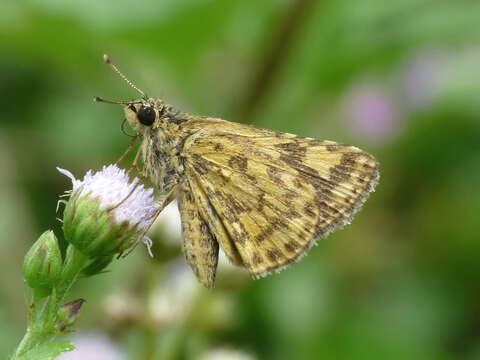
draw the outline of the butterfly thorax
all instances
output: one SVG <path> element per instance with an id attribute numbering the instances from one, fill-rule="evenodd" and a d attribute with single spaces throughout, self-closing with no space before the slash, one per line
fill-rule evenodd
<path id="1" fill-rule="evenodd" d="M 154 126 L 145 128 L 143 133 L 142 152 L 145 168 L 152 182 L 163 192 L 168 192 L 179 183 L 182 178 L 184 170 L 184 161 L 181 155 L 184 143 L 186 139 L 192 133 L 184 130 L 182 125 L 191 119 L 191 115 L 181 112 L 170 106 L 162 103 L 158 108 L 158 119 Z"/>

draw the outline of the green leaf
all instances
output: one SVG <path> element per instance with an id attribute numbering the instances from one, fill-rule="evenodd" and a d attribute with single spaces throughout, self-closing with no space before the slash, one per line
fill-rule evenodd
<path id="1" fill-rule="evenodd" d="M 18 360 L 51 360 L 55 358 L 63 352 L 71 351 L 75 348 L 73 344 L 69 341 L 56 341 L 42 344 L 32 349 L 18 358 Z"/>

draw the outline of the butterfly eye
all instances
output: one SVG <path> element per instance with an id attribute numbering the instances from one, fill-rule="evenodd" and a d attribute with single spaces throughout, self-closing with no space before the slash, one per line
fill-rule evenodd
<path id="1" fill-rule="evenodd" d="M 155 110 L 151 107 L 142 106 L 139 110 L 137 114 L 138 120 L 144 125 L 149 126 L 153 124 L 155 120 L 156 117 Z"/>

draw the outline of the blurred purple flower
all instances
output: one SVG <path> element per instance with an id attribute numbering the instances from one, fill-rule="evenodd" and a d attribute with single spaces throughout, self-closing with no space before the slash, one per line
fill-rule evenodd
<path id="1" fill-rule="evenodd" d="M 76 349 L 70 352 L 61 354 L 57 359 L 60 360 L 82 360 L 86 359 L 91 360 L 122 360 L 126 359 L 125 354 L 121 352 L 117 346 L 113 343 L 107 335 L 97 332 L 99 333 L 79 334 L 72 337 L 72 341 L 76 348 Z"/>
<path id="2" fill-rule="evenodd" d="M 347 128 L 355 135 L 371 140 L 380 141 L 385 141 L 397 135 L 399 124 L 399 115 L 396 110 L 394 102 L 388 92 L 374 84 L 360 84 L 352 87 L 346 94 L 342 103 L 345 114 Z"/>
<path id="3" fill-rule="evenodd" d="M 403 88 L 406 104 L 410 108 L 416 109 L 430 105 L 434 100 L 437 91 L 441 81 L 442 68 L 444 64 L 445 56 L 439 52 L 431 51 L 425 51 L 417 55 L 407 62 L 402 72 L 403 82 Z"/>

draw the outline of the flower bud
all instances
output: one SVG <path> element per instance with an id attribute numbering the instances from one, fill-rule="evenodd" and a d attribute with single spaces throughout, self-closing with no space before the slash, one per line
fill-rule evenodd
<path id="1" fill-rule="evenodd" d="M 57 169 L 72 179 L 73 187 L 70 198 L 66 205 L 63 221 L 63 228 L 66 239 L 84 254 L 91 258 L 101 258 L 106 259 L 131 247 L 137 238 L 145 228 L 156 210 L 154 202 L 152 189 L 145 189 L 143 185 L 138 185 L 139 181 L 136 177 L 131 182 L 125 171 L 112 164 L 96 173 L 87 172 L 83 180 L 76 180 L 67 170 Z"/>
<path id="2" fill-rule="evenodd" d="M 59 331 L 63 331 L 68 330 L 68 328 L 74 323 L 78 316 L 79 311 L 81 307 L 85 301 L 84 299 L 78 299 L 71 302 L 62 305 L 59 309 L 57 314 L 57 318 L 56 327 Z"/>
<path id="3" fill-rule="evenodd" d="M 52 231 L 50 230 L 45 232 L 40 236 L 27 253 L 24 260 L 23 269 L 24 278 L 29 286 L 33 289 L 44 290 L 48 295 L 55 284 L 61 272 L 62 266 L 62 259 L 57 239 Z"/>

